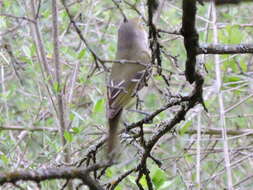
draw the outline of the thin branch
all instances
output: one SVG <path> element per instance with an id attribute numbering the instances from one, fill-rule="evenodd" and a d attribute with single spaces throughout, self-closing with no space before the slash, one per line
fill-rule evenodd
<path id="1" fill-rule="evenodd" d="M 225 110 L 224 112 L 227 113 L 234 109 L 240 105 L 245 102 L 252 97 L 253 97 L 253 93 L 250 94 L 239 101 L 235 104 Z"/>
<path id="2" fill-rule="evenodd" d="M 242 3 L 253 2 L 253 0 L 202 0 L 200 1 L 206 2 L 210 2 L 214 1 L 216 5 L 232 4 L 237 4 Z"/>
<path id="3" fill-rule="evenodd" d="M 58 112 L 59 130 L 63 147 L 64 147 L 64 160 L 67 164 L 70 160 L 69 155 L 69 151 L 67 147 L 64 146 L 66 145 L 66 143 L 67 143 L 65 138 L 64 137 L 64 133 L 66 129 L 66 124 L 64 110 L 65 110 L 64 105 L 63 94 L 63 90 L 61 82 L 61 77 L 60 72 L 61 74 L 61 69 L 59 57 L 59 49 L 58 30 L 58 14 L 57 9 L 56 0 L 52 0 L 52 16 L 53 40 L 53 48 L 54 58 L 55 72 L 57 84 L 56 94 L 58 105 L 57 103 L 58 108 Z"/>
<path id="4" fill-rule="evenodd" d="M 7 40 L 9 39 L 2 38 L 4 39 L 3 42 L 4 40 L 3 46 L 4 48 L 7 52 L 10 58 L 11 62 L 11 64 L 13 67 L 14 72 L 17 78 L 22 86 L 24 85 L 24 83 L 18 71 L 19 68 L 22 68 L 22 63 L 21 63 L 18 61 L 17 60 L 13 53 L 11 45 L 9 41 Z"/>
<path id="5" fill-rule="evenodd" d="M 144 23 L 147 23 L 147 21 L 144 16 L 141 12 L 142 11 L 137 10 L 139 9 L 137 8 L 135 3 L 132 4 L 131 2 L 130 4 L 128 0 L 124 0 L 125 5 L 126 4 L 132 9 L 140 16 Z"/>
<path id="6" fill-rule="evenodd" d="M 57 109 L 51 93 L 50 88 L 53 88 L 53 83 L 52 78 L 53 76 L 49 68 L 49 65 L 46 56 L 46 54 L 43 41 L 41 35 L 38 24 L 37 19 L 36 22 L 30 25 L 31 29 L 31 33 L 36 49 L 37 57 L 41 71 L 42 76 L 45 88 L 47 92 L 48 99 L 49 99 L 55 113 L 57 113 Z M 34 20 L 36 18 L 35 7 L 35 2 L 34 0 L 30 0 L 30 5 L 27 1 L 25 4 L 27 13 L 31 8 L 31 15 Z"/>
<path id="7" fill-rule="evenodd" d="M 39 127 L 35 126 L 31 127 L 26 127 L 11 125 L 9 126 L 0 126 L 0 130 L 10 130 L 25 131 L 29 131 L 33 132 L 38 131 L 45 131 L 56 132 L 60 130 L 56 128 L 44 127 Z"/>
<path id="8" fill-rule="evenodd" d="M 253 174 L 250 174 L 250 175 L 241 180 L 233 186 L 235 188 L 241 185 L 243 184 L 241 183 L 244 183 L 250 179 L 252 180 L 253 176 Z"/>
<path id="9" fill-rule="evenodd" d="M 148 116 L 144 118 L 143 119 L 131 124 L 127 126 L 127 130 L 129 130 L 141 125 L 146 124 L 144 123 L 148 123 L 154 119 L 157 115 L 171 107 L 176 105 L 180 105 L 183 102 L 187 100 L 187 97 L 174 97 L 176 98 L 171 98 L 167 104 L 161 108 L 158 109 L 152 113 Z"/>
<path id="10" fill-rule="evenodd" d="M 34 127 L 25 127 L 19 126 L 12 125 L 8 126 L 0 126 L 0 130 L 4 130 L 23 131 L 40 132 L 47 131 L 52 132 L 56 132 L 60 131 L 56 128 L 44 127 L 32 126 Z M 236 129 L 228 129 L 227 131 L 227 135 L 232 136 L 253 136 L 253 129 L 240 129 L 242 130 Z M 204 135 L 222 135 L 222 130 L 218 128 L 209 128 L 207 129 L 201 129 L 201 134 Z M 186 132 L 185 130 L 183 134 L 193 135 L 197 134 L 197 130 L 195 129 L 188 129 Z M 92 132 L 90 133 L 86 133 L 86 135 L 93 136 L 102 135 L 105 133 L 103 132 Z M 152 134 L 153 130 L 144 129 L 144 134 Z M 91 145 L 91 147 L 87 149 L 91 151 L 93 151 L 97 149 L 98 147 L 94 149 L 94 145 Z M 103 144 L 106 140 L 106 139 L 102 137 L 101 139 Z M 101 142 L 99 142 L 98 145 L 101 146 Z M 73 133 L 73 131 L 70 131 L 70 133 Z M 124 132 L 123 130 L 122 133 Z M 180 130 L 179 133 L 180 135 Z"/>
<path id="11" fill-rule="evenodd" d="M 251 44 L 240 44 L 236 45 L 226 44 L 220 44 L 217 43 L 213 44 L 201 44 L 197 49 L 197 54 L 246 54 L 253 53 L 253 43 Z"/>
<path id="12" fill-rule="evenodd" d="M 200 112 L 197 117 L 197 140 L 196 144 L 197 148 L 196 165 L 196 181 L 197 189 L 200 190 L 201 190 L 201 182 L 200 184 L 201 178 L 201 174 L 200 176 L 201 170 L 201 112 Z"/>
<path id="13" fill-rule="evenodd" d="M 120 7 L 118 2 L 115 1 L 117 0 L 112 0 L 113 2 L 116 6 L 120 12 L 125 22 L 126 20 L 127 22 L 127 18 L 125 14 L 124 13 L 123 9 Z"/>
<path id="14" fill-rule="evenodd" d="M 27 17 L 23 16 L 17 16 L 5 13 L 0 13 L 0 16 L 8 17 L 19 20 L 25 20 L 33 23 L 37 22 L 33 19 L 31 19 Z"/>
<path id="15" fill-rule="evenodd" d="M 110 189 L 114 189 L 121 181 L 133 172 L 134 172 L 135 169 L 131 169 L 126 172 L 120 175 L 117 179 L 113 181 L 108 184 L 108 187 L 110 187 Z"/>
<path id="16" fill-rule="evenodd" d="M 229 148 L 227 134 L 227 128 L 225 114 L 225 110 L 224 106 L 223 95 L 221 90 L 222 86 L 222 80 L 220 64 L 219 55 L 215 55 L 214 60 L 215 58 L 215 65 L 216 83 L 218 95 L 219 107 L 220 121 L 220 125 L 222 128 L 223 147 L 224 153 L 225 166 L 226 170 L 227 180 L 227 187 L 229 190 L 233 190 L 233 181 L 231 168 L 230 161 Z M 217 21 L 216 11 L 216 7 L 214 3 L 212 3 L 212 9 L 213 29 L 213 40 L 215 44 L 218 43 L 218 32 L 216 23 Z"/>
<path id="17" fill-rule="evenodd" d="M 229 129 L 231 130 L 227 130 L 227 135 L 234 136 L 253 136 L 253 130 L 251 129 L 244 129 L 240 130 L 236 129 Z M 222 129 L 216 128 L 212 128 L 208 129 L 201 129 L 200 133 L 203 135 L 218 135 L 222 136 Z M 190 129 L 183 133 L 191 135 L 197 134 L 197 130 L 195 129 Z"/>
<path id="18" fill-rule="evenodd" d="M 46 72 L 45 79 L 50 82 L 51 87 L 53 87 L 52 76 L 53 76 L 49 68 L 49 65 L 46 56 L 46 54 L 44 46 L 41 35 L 37 21 L 37 19 L 35 23 L 33 23 L 33 26 L 35 34 L 35 39 L 36 45 L 38 49 L 40 61 L 42 64 L 44 68 L 45 74 Z M 31 0 L 31 7 L 32 17 L 34 18 L 36 17 L 35 8 L 35 1 L 33 0 Z M 42 74 L 44 74 L 43 70 L 42 69 Z"/>
<path id="19" fill-rule="evenodd" d="M 96 61 L 102 62 L 101 61 L 101 59 L 96 55 L 95 51 L 92 50 L 87 41 L 82 34 L 81 30 L 79 28 L 74 20 L 73 16 L 72 16 L 68 7 L 66 4 L 65 0 L 61 0 L 62 3 L 69 18 L 71 23 L 72 23 L 80 39 L 82 40 L 86 47 L 92 55 L 96 63 Z"/>

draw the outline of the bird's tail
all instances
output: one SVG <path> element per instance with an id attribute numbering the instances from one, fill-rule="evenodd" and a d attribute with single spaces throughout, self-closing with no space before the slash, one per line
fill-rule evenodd
<path id="1" fill-rule="evenodd" d="M 121 110 L 114 116 L 116 117 L 110 118 L 108 119 L 109 127 L 108 144 L 108 156 L 111 157 L 113 156 L 115 147 L 116 147 L 117 141 L 117 133 L 119 122 L 121 116 L 122 110 Z"/>

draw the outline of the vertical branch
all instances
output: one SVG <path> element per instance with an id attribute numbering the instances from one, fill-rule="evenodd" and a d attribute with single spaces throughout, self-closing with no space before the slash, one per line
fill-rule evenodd
<path id="1" fill-rule="evenodd" d="M 197 125 L 197 142 L 196 140 L 197 147 L 196 164 L 196 179 L 197 189 L 200 190 L 201 190 L 200 176 L 201 168 L 200 162 L 201 160 L 201 153 L 200 155 L 201 151 L 201 111 L 200 111 L 197 117 L 198 118 Z"/>
<path id="2" fill-rule="evenodd" d="M 36 17 L 35 7 L 35 3 L 34 0 L 31 0 L 30 3 L 26 2 L 25 3 L 27 13 L 28 15 L 31 7 L 31 15 L 33 19 L 36 22 L 31 22 L 30 28 L 32 37 L 35 45 L 36 47 L 36 51 L 38 58 L 38 60 L 44 82 L 45 88 L 48 94 L 47 94 L 52 106 L 55 111 L 56 112 L 57 112 L 55 104 L 53 100 L 52 95 L 50 91 L 50 87 L 54 86 L 53 85 L 52 79 L 52 75 L 49 69 L 48 63 L 47 61 L 43 43 L 40 31 L 38 25 Z M 49 86 L 48 84 L 49 82 Z"/>
<path id="3" fill-rule="evenodd" d="M 196 165 L 196 179 L 197 189 L 200 190 L 202 189 L 201 178 L 201 130 L 202 132 L 201 123 L 201 117 L 202 109 L 200 109 L 200 110 L 197 117 L 198 118 L 197 127 L 197 148 Z M 207 41 L 208 37 L 208 30 L 210 23 L 208 22 L 206 22 L 205 29 L 206 29 L 205 36 L 204 40 Z M 211 6 L 209 6 L 207 14 L 208 19 L 210 20 L 211 14 Z M 205 59 L 205 55 L 203 54 L 200 59 L 201 59 L 200 63 L 204 65 Z M 209 95 L 207 94 L 206 94 L 204 95 Z"/>
<path id="4" fill-rule="evenodd" d="M 0 73 L 1 79 L 1 84 L 0 82 L 1 86 L 0 84 L 1 88 L 1 92 L 2 94 L 6 94 L 6 92 L 5 79 L 6 81 L 5 76 L 4 64 L 1 64 L 1 75 Z M 6 122 L 8 126 L 9 124 L 9 109 L 8 105 L 7 100 L 8 99 L 4 98 L 4 104 L 3 108 L 4 106 L 5 116 L 7 118 L 4 118 L 8 121 Z"/>
<path id="5" fill-rule="evenodd" d="M 61 80 L 61 66 L 59 56 L 59 49 L 58 28 L 58 16 L 57 5 L 56 0 L 52 0 L 52 18 L 53 38 L 53 54 L 54 56 L 55 76 L 57 84 L 56 93 L 57 102 L 58 110 L 57 108 L 58 114 L 59 128 L 60 136 L 64 154 L 64 160 L 65 164 L 70 162 L 70 158 L 69 149 L 66 145 L 67 144 L 66 140 L 64 136 L 64 132 L 66 131 L 66 127 L 65 112 L 64 103 L 63 90 Z M 68 189 L 71 190 L 73 189 L 73 185 L 71 181 L 67 181 L 66 184 L 68 184 Z"/>
<path id="6" fill-rule="evenodd" d="M 66 126 L 64 114 L 64 106 L 63 93 L 61 81 L 61 67 L 59 57 L 58 28 L 58 22 L 57 24 L 58 16 L 57 9 L 56 0 L 52 0 L 52 8 L 53 32 L 53 50 L 55 70 L 56 80 L 57 84 L 56 95 L 58 107 L 57 112 L 58 110 L 58 118 L 60 127 L 59 128 L 60 133 L 61 137 L 62 144 L 63 148 L 66 144 L 66 140 L 64 137 L 64 133 L 66 129 Z M 64 158 L 65 162 L 69 163 L 69 157 L 68 150 L 66 147 L 62 150 L 64 150 Z"/>
<path id="7" fill-rule="evenodd" d="M 35 41 L 39 51 L 38 50 L 39 56 L 40 62 L 41 62 L 44 68 L 45 74 L 46 72 L 45 79 L 50 82 L 48 83 L 52 86 L 51 87 L 53 86 L 52 77 L 53 76 L 51 72 L 50 71 L 46 56 L 44 45 L 42 41 L 41 33 L 40 32 L 36 18 L 35 1 L 33 0 L 31 0 L 31 8 L 32 16 L 35 21 L 33 24 L 33 26 L 36 38 L 35 37 Z"/>
<path id="8" fill-rule="evenodd" d="M 225 112 L 223 99 L 223 95 L 221 90 L 222 84 L 222 79 L 220 66 L 220 62 L 219 55 L 216 54 L 214 58 L 215 58 L 215 63 L 216 83 L 218 96 L 219 106 L 220 124 L 222 128 L 223 148 L 225 163 L 226 172 L 227 176 L 227 185 L 229 190 L 232 190 L 233 188 L 232 175 L 230 164 L 230 159 L 228 143 L 226 125 Z M 216 8 L 214 2 L 212 2 L 212 11 L 213 31 L 213 38 L 214 44 L 217 44 L 218 42 L 218 35 L 217 26 L 216 21 L 217 23 Z"/>
<path id="9" fill-rule="evenodd" d="M 159 34 L 158 33 L 155 25 L 153 21 L 153 19 L 155 12 L 158 7 L 158 1 L 154 0 L 147 0 L 148 12 L 148 18 L 149 34 L 150 44 L 150 48 L 152 52 L 152 56 L 151 61 L 153 65 L 155 65 L 155 61 L 157 61 L 157 69 L 159 74 L 161 75 L 162 73 L 161 64 L 162 64 L 160 48 L 161 47 L 159 42 L 158 41 Z"/>
<path id="10" fill-rule="evenodd" d="M 199 46 L 198 41 L 198 34 L 195 28 L 196 10 L 197 12 L 196 4 L 196 0 L 183 0 L 183 6 L 182 27 L 181 32 L 184 37 L 184 44 L 186 49 L 187 55 L 187 57 L 185 69 L 185 75 L 188 82 L 192 83 L 196 80 L 197 76 L 195 67 L 196 63 L 197 47 Z"/>

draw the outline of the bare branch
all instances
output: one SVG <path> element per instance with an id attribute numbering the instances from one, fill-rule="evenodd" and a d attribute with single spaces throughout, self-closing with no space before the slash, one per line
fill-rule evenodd
<path id="1" fill-rule="evenodd" d="M 187 54 L 187 59 L 185 69 L 185 75 L 187 80 L 191 83 L 193 83 L 196 79 L 196 74 L 195 67 L 196 63 L 197 47 L 199 46 L 198 39 L 198 34 L 195 28 L 195 21 L 197 8 L 196 7 L 196 0 L 183 0 L 183 8 L 182 25 L 181 32 L 184 37 L 184 43 Z"/>
<path id="2" fill-rule="evenodd" d="M 200 1 L 209 2 L 214 1 L 216 5 L 231 4 L 236 4 L 249 2 L 253 2 L 252 0 L 202 0 Z"/>
<path id="3" fill-rule="evenodd" d="M 246 54 L 253 53 L 253 44 L 239 44 L 235 45 L 227 44 L 201 44 L 197 49 L 197 54 Z"/>
<path id="4" fill-rule="evenodd" d="M 52 15 L 53 21 L 52 25 L 53 31 L 53 42 L 54 58 L 55 72 L 57 84 L 56 95 L 58 104 L 57 102 L 58 109 L 57 110 L 58 112 L 59 130 L 61 136 L 62 146 L 66 148 L 64 148 L 64 160 L 67 164 L 70 160 L 69 155 L 69 151 L 67 147 L 65 147 L 66 144 L 66 140 L 64 137 L 64 133 L 66 129 L 65 112 L 64 114 L 65 107 L 64 109 L 63 91 L 61 81 L 61 67 L 59 57 L 59 48 L 58 29 L 58 14 L 57 9 L 56 0 L 52 0 L 52 9 L 53 17 Z"/>
<path id="5" fill-rule="evenodd" d="M 33 19 L 31 19 L 27 17 L 23 16 L 17 16 L 5 13 L 0 13 L 0 16 L 10 17 L 11 18 L 19 20 L 25 20 L 33 23 L 37 22 Z"/>
<path id="6" fill-rule="evenodd" d="M 110 164 L 96 164 L 86 168 L 49 168 L 45 169 L 27 170 L 22 170 L 10 172 L 2 172 L 0 175 L 0 185 L 2 185 L 5 183 L 15 183 L 22 180 L 23 181 L 34 181 L 38 183 L 45 180 L 62 179 L 79 179 L 83 181 L 83 183 L 90 187 L 91 189 L 98 190 L 103 190 L 104 188 L 96 181 L 89 176 L 89 173 L 96 170 L 106 167 Z"/>

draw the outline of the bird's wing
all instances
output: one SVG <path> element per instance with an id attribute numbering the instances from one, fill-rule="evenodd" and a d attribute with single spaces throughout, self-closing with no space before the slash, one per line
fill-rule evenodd
<path id="1" fill-rule="evenodd" d="M 107 95 L 108 99 L 107 116 L 108 118 L 112 118 L 126 105 L 127 105 L 130 100 L 131 99 L 135 96 L 137 92 L 143 88 L 147 83 L 148 78 L 150 77 L 151 69 L 147 67 L 146 69 L 136 72 L 134 76 L 131 80 L 127 81 L 123 80 L 119 81 L 111 80 L 110 79 L 109 84 L 107 87 Z"/>
<path id="2" fill-rule="evenodd" d="M 113 71 L 122 72 L 117 75 L 117 79 L 110 79 L 107 88 L 107 96 L 108 100 L 107 109 L 107 116 L 108 118 L 112 118 L 125 106 L 126 106 L 136 93 L 140 90 L 147 84 L 147 80 L 151 77 L 152 68 L 150 65 L 150 52 L 148 51 L 141 51 L 138 55 L 139 60 L 143 63 L 147 65 L 145 66 L 137 64 L 136 65 L 130 64 L 126 64 L 122 65 L 116 64 L 113 67 Z M 129 73 L 128 67 L 132 67 L 132 71 L 131 69 Z M 129 76 L 130 79 L 126 79 L 127 77 L 125 76 Z M 119 57 L 120 59 L 124 58 L 124 55 L 123 57 Z M 117 69 L 115 68 L 118 67 Z"/>
<path id="3" fill-rule="evenodd" d="M 110 80 L 109 83 L 107 91 L 108 102 L 107 113 L 108 118 L 114 118 L 115 114 L 116 116 L 117 114 L 129 100 L 129 98 L 131 98 L 130 94 L 132 91 L 134 87 L 133 83 L 129 82 L 131 81 L 126 81 L 124 80 L 120 81 Z"/>

